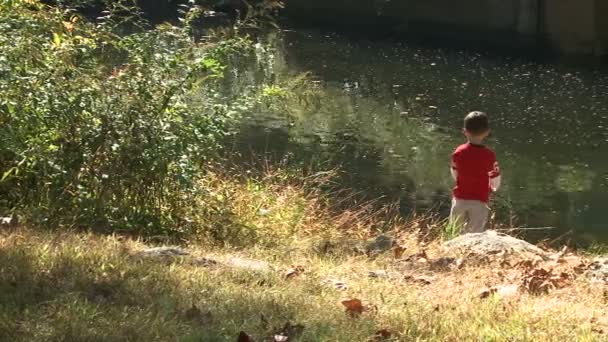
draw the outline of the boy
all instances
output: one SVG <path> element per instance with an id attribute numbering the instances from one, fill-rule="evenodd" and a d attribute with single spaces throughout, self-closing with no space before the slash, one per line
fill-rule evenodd
<path id="1" fill-rule="evenodd" d="M 449 221 L 464 225 L 462 233 L 479 233 L 484 231 L 489 212 L 488 204 L 491 192 L 497 191 L 500 186 L 501 178 L 495 153 L 483 145 L 483 142 L 490 132 L 487 114 L 476 111 L 470 113 L 465 117 L 463 133 L 469 141 L 465 144 L 458 146 L 452 155 L 451 172 L 456 184 L 453 191 L 453 202 Z"/>

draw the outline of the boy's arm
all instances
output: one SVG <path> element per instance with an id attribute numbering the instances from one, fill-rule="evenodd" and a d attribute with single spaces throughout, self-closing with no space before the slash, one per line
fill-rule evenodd
<path id="1" fill-rule="evenodd" d="M 452 167 L 451 169 L 450 169 L 453 180 L 456 181 L 457 179 L 458 173 L 456 169 Z"/>
<path id="2" fill-rule="evenodd" d="M 450 168 L 451 174 L 455 182 L 457 180 L 458 174 L 455 158 L 455 155 L 452 155 L 451 160 L 451 164 Z"/>
<path id="3" fill-rule="evenodd" d="M 497 192 L 501 185 L 501 175 L 499 166 L 497 161 L 494 161 L 493 165 L 493 169 L 489 172 L 490 182 L 490 186 L 493 192 Z"/>

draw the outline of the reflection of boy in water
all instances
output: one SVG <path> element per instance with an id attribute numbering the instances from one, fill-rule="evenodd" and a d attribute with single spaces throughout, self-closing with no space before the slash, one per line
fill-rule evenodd
<path id="1" fill-rule="evenodd" d="M 483 145 L 483 142 L 490 132 L 488 118 L 485 113 L 476 111 L 468 114 L 464 120 L 464 133 L 467 138 L 468 142 L 457 147 L 452 155 L 451 172 L 456 184 L 453 191 L 453 200 L 450 218 L 451 222 L 459 223 L 464 225 L 463 233 L 470 233 L 483 232 L 488 219 L 489 209 L 488 204 L 491 192 L 498 190 L 501 180 L 500 172 L 495 153 Z"/>

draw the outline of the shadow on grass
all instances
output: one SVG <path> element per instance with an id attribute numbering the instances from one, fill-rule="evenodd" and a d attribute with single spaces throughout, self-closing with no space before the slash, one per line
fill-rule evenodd
<path id="1" fill-rule="evenodd" d="M 166 264 L 137 259 L 106 244 L 94 244 L 90 241 L 71 238 L 60 246 L 51 246 L 42 242 L 0 244 L 0 341 L 116 341 L 120 340 L 139 341 L 234 341 L 241 330 L 247 331 L 258 340 L 266 340 L 288 322 L 298 324 L 299 311 L 315 310 L 308 306 L 307 298 L 282 294 L 286 289 L 283 279 L 273 274 L 258 274 L 217 269 L 213 270 L 196 268 L 185 264 Z M 315 323 L 307 322 L 302 340 L 318 340 L 320 334 L 331 334 L 332 313 L 325 312 Z M 336 315 L 344 315 L 338 309 Z"/>

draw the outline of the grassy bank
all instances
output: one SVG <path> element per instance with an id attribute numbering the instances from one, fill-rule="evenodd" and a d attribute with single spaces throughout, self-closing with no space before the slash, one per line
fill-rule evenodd
<path id="1" fill-rule="evenodd" d="M 235 341 L 242 330 L 254 341 L 272 340 L 276 334 L 288 336 L 290 341 L 324 341 L 413 340 L 446 341 L 482 340 L 487 341 L 606 341 L 606 290 L 581 278 L 573 278 L 568 285 L 541 295 L 522 292 L 505 296 L 497 295 L 479 296 L 484 287 L 518 281 L 524 271 L 514 267 L 499 266 L 492 263 L 468 264 L 449 269 L 405 268 L 403 261 L 424 257 L 430 264 L 439 253 L 440 240 L 431 233 L 438 225 L 431 220 L 393 218 L 389 210 L 375 212 L 373 203 L 357 204 L 343 194 L 310 191 L 329 181 L 326 173 L 297 178 L 281 170 L 267 170 L 261 173 L 235 171 L 211 172 L 200 185 L 215 202 L 192 203 L 192 220 L 200 223 L 200 232 L 179 242 L 195 256 L 216 259 L 220 264 L 208 266 L 179 259 L 169 262 L 137 257 L 139 251 L 153 245 L 173 243 L 157 237 L 140 238 L 118 234 L 108 235 L 68 231 L 44 232 L 23 228 L 5 228 L 0 235 L 0 341 Z M 396 236 L 399 249 L 371 255 L 364 242 L 381 227 Z M 235 257 L 260 260 L 268 264 L 267 270 L 256 271 L 226 266 L 223 262 Z M 361 299 L 363 307 L 353 306 L 349 312 L 341 301 Z M 568 271 L 570 266 L 565 262 L 559 270 Z"/>
<path id="2" fill-rule="evenodd" d="M 0 330 L 0 341 L 234 341 L 258 341 L 477 340 L 500 341 L 525 340 L 602 340 L 607 327 L 606 291 L 580 276 L 580 265 L 589 264 L 584 257 L 515 263 L 497 256 L 478 262 L 447 260 L 441 256 L 442 223 L 430 217 L 401 218 L 394 209 L 337 189 L 332 172 L 317 173 L 273 166 L 264 160 L 251 167 L 216 162 L 221 143 L 239 117 L 255 108 L 279 106 L 288 92 L 277 84 L 238 84 L 230 97 L 222 92 L 227 74 L 241 80 L 264 49 L 249 33 L 254 22 L 245 20 L 226 32 L 202 37 L 193 36 L 191 24 L 204 16 L 204 8 L 184 8 L 180 26 L 165 24 L 152 28 L 117 1 L 105 16 L 92 22 L 66 8 L 52 7 L 33 0 L 0 1 L 0 123 Z M 152 246 L 177 244 L 190 255 L 164 258 L 142 256 L 141 252 Z M 260 10 L 262 15 L 280 4 L 272 1 Z M 514 285 L 516 290 L 505 294 L 502 285 Z M 381 231 L 391 237 L 374 241 Z"/>

